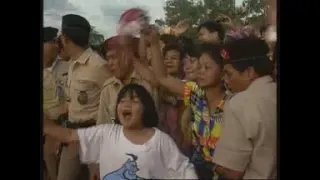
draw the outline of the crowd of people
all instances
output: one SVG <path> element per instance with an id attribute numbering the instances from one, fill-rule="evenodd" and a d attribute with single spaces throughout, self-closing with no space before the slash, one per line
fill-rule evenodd
<path id="1" fill-rule="evenodd" d="M 44 150 L 45 179 L 54 180 L 78 180 L 171 179 L 275 179 L 277 175 L 277 110 L 275 42 L 266 41 L 265 35 L 268 27 L 264 26 L 258 34 L 250 27 L 235 28 L 228 17 L 222 16 L 217 19 L 203 22 L 197 28 L 199 44 L 183 34 L 189 27 L 186 21 L 181 21 L 172 29 L 161 31 L 153 25 L 146 25 L 141 31 L 138 37 L 119 35 L 106 39 L 99 49 L 89 47 L 90 23 L 83 16 L 69 14 L 62 17 L 61 34 L 57 29 L 50 27 L 43 27 L 43 66 Z"/>

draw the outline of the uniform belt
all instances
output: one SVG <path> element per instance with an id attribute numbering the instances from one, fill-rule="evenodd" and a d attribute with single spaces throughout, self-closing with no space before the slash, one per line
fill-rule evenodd
<path id="1" fill-rule="evenodd" d="M 96 120 L 92 119 L 84 122 L 78 123 L 73 123 L 69 121 L 66 122 L 66 127 L 69 128 L 74 129 L 85 128 L 93 126 L 97 125 L 96 124 Z"/>

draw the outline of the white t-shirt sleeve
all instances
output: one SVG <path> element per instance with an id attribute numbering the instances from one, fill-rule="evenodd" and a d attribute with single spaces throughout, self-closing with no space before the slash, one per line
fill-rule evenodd
<path id="1" fill-rule="evenodd" d="M 85 128 L 79 129 L 77 131 L 79 137 L 80 149 L 80 159 L 82 163 L 90 164 L 93 163 L 99 163 L 100 153 L 101 148 L 103 144 L 108 144 L 108 142 L 105 142 L 110 138 L 106 138 L 104 137 L 109 137 L 104 134 L 109 133 L 110 133 L 113 125 L 111 124 L 104 124 L 102 125 L 94 126 L 89 128 Z"/>
<path id="2" fill-rule="evenodd" d="M 169 178 L 180 179 L 198 179 L 193 164 L 190 163 L 189 158 L 188 158 L 182 154 L 175 143 L 170 136 L 164 133 L 161 133 L 161 142 L 160 140 L 161 155 L 163 159 L 164 165 L 168 172 L 171 177 Z"/>

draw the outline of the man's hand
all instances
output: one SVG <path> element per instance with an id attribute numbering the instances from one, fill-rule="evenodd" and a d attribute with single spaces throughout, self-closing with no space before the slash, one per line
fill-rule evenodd
<path id="1" fill-rule="evenodd" d="M 173 29 L 174 35 L 178 37 L 179 36 L 184 33 L 189 29 L 189 24 L 186 22 L 189 20 L 185 19 L 180 21 L 179 21 L 175 27 Z"/>

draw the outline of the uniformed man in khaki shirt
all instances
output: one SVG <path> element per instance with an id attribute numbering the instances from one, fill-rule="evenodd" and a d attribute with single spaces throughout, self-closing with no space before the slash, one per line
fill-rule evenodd
<path id="1" fill-rule="evenodd" d="M 277 118 L 276 106 L 277 104 L 276 85 L 270 75 L 273 69 L 272 64 L 267 55 L 268 51 L 268 45 L 262 40 L 248 38 L 227 43 L 221 53 L 226 63 L 225 68 L 225 80 L 232 92 L 237 93 L 225 106 L 225 110 L 224 123 L 221 132 L 221 136 L 219 140 L 214 154 L 213 161 L 216 164 L 215 169 L 217 173 L 229 179 L 275 179 L 277 168 L 277 150 L 276 146 L 277 136 L 277 128 L 276 124 Z"/>
<path id="2" fill-rule="evenodd" d="M 58 29 L 50 27 L 44 27 L 43 30 L 44 39 L 43 50 L 43 68 L 44 66 L 43 73 L 43 106 L 44 114 L 49 117 L 53 120 L 57 120 L 59 116 L 63 113 L 61 103 L 60 103 L 57 89 L 56 80 L 53 75 L 49 68 L 56 57 L 58 53 L 58 48 L 56 42 L 56 40 Z M 58 142 L 53 139 L 47 136 L 45 140 L 44 151 L 44 158 L 46 165 L 46 171 L 50 180 L 57 180 L 57 166 L 58 160 L 56 156 L 56 149 Z"/>
<path id="3" fill-rule="evenodd" d="M 103 86 L 103 83 L 111 76 L 107 68 L 106 63 L 97 53 L 93 52 L 91 48 L 89 48 L 89 36 L 91 27 L 88 21 L 84 18 L 78 15 L 69 14 L 62 17 L 62 25 L 60 39 L 64 52 L 70 59 L 70 63 L 68 71 L 67 84 L 67 95 L 69 100 L 68 111 L 68 121 L 65 126 L 73 129 L 88 127 L 95 125 L 96 123 L 101 91 Z M 78 180 L 83 179 L 87 180 L 88 176 L 81 174 L 87 170 L 85 166 L 81 164 L 79 157 L 79 148 L 78 144 L 70 144 L 64 146 L 61 154 L 58 178 L 58 180 Z"/>
<path id="4" fill-rule="evenodd" d="M 139 84 L 145 87 L 152 95 L 156 103 L 157 101 L 157 93 L 156 89 L 151 86 L 149 82 L 142 78 L 140 74 L 136 72 L 134 68 L 133 61 L 121 55 L 124 55 L 116 51 L 121 51 L 118 40 L 119 36 L 115 36 L 106 40 L 104 44 L 104 49 L 105 57 L 107 60 L 109 69 L 113 75 L 113 77 L 105 81 L 103 85 L 103 89 L 101 93 L 97 124 L 112 123 L 115 118 L 115 113 L 117 96 L 119 92 L 123 86 L 130 83 L 134 83 Z M 138 40 L 134 39 L 130 47 L 138 47 Z"/>

